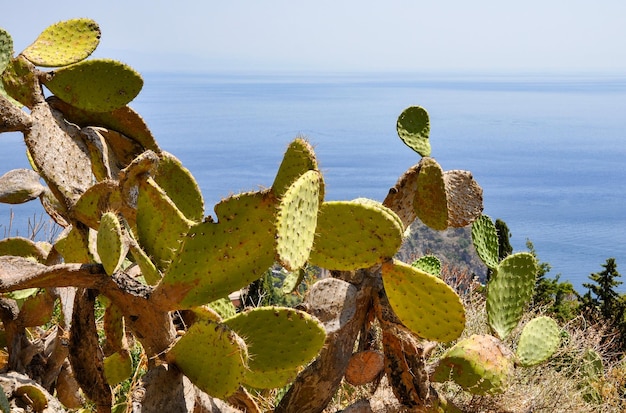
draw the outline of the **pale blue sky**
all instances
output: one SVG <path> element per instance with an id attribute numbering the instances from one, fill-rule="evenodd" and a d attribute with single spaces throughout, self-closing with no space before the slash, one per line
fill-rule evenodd
<path id="1" fill-rule="evenodd" d="M 405 71 L 557 71 L 580 72 L 591 71 L 618 72 L 626 70 L 626 0 L 573 0 L 477 1 L 339 0 L 298 1 L 294 0 L 219 1 L 111 0 L 96 1 L 74 0 L 53 2 L 36 0 L 4 3 L 0 17 L 0 25 L 13 35 L 17 51 L 22 51 L 48 24 L 74 17 L 90 17 L 99 22 L 103 33 L 97 56 L 123 60 L 140 71 L 165 70 L 222 70 Z"/>

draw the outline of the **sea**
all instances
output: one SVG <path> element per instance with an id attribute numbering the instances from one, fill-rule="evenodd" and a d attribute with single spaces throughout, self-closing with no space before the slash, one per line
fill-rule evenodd
<path id="1" fill-rule="evenodd" d="M 531 240 L 540 261 L 551 264 L 548 276 L 571 282 L 581 294 L 590 274 L 602 271 L 606 258 L 615 258 L 620 272 L 626 277 L 626 74 L 502 73 L 494 74 L 420 73 L 146 73 L 142 92 L 131 104 L 145 119 L 163 149 L 177 156 L 196 178 L 204 195 L 207 215 L 213 214 L 213 205 L 232 193 L 270 187 L 287 145 L 296 137 L 305 136 L 313 146 L 325 178 L 327 200 L 347 200 L 364 196 L 381 202 L 402 173 L 421 158 L 396 136 L 397 116 L 408 106 L 423 106 L 430 115 L 432 155 L 445 170 L 460 169 L 469 170 L 484 190 L 484 214 L 504 220 L 511 232 L 514 251 L 527 251 L 526 241 Z M 41 211 L 37 201 L 18 206 L 0 205 L 0 236 L 27 233 Z M 27 167 L 21 135 L 12 133 L 0 135 L 0 174 L 17 167 Z M 617 289 L 626 293 L 626 283 Z"/>

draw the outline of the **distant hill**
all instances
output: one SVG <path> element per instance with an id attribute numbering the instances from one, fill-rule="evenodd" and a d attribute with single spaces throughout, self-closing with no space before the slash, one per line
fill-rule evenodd
<path id="1" fill-rule="evenodd" d="M 396 257 L 404 262 L 409 263 L 424 255 L 431 254 L 435 256 L 441 260 L 443 264 L 455 269 L 462 271 L 466 271 L 470 274 L 478 276 L 482 283 L 485 280 L 487 269 L 476 253 L 472 243 L 471 234 L 471 226 L 441 231 L 432 230 L 423 224 L 417 219 L 411 226 L 409 235 L 405 239 L 403 244 Z"/>

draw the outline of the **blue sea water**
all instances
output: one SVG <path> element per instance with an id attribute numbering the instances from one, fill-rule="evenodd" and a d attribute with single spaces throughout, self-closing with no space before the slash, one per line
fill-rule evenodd
<path id="1" fill-rule="evenodd" d="M 551 275 L 561 274 L 561 280 L 570 280 L 580 292 L 590 273 L 598 272 L 607 258 L 614 257 L 626 277 L 626 76 L 592 75 L 557 75 L 307 74 L 145 74 L 144 90 L 131 105 L 142 114 L 163 148 L 179 157 L 195 176 L 201 186 L 209 215 L 214 204 L 231 193 L 270 186 L 287 144 L 296 136 L 306 136 L 315 148 L 325 178 L 327 199 L 350 199 L 363 196 L 381 201 L 402 173 L 420 158 L 400 141 L 394 128 L 397 117 L 403 109 L 414 104 L 425 107 L 430 113 L 432 154 L 445 169 L 469 169 L 484 190 L 485 214 L 505 220 L 511 231 L 515 251 L 526 250 L 525 241 L 532 240 L 540 260 L 551 263 Z M 0 172 L 26 165 L 19 134 L 0 135 Z M 9 207 L 0 205 L 0 223 L 6 222 Z"/>

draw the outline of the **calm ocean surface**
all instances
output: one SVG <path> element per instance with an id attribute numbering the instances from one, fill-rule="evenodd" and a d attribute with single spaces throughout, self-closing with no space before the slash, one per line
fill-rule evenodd
<path id="1" fill-rule="evenodd" d="M 430 113 L 432 154 L 445 169 L 469 169 L 484 190 L 485 213 L 508 223 L 515 251 L 525 250 L 526 239 L 533 241 L 540 260 L 552 264 L 551 276 L 561 273 L 561 279 L 571 281 L 580 292 L 590 273 L 598 272 L 607 258 L 614 257 L 626 283 L 626 77 L 557 75 L 534 76 L 376 75 L 214 75 L 146 74 L 143 92 L 131 105 L 145 118 L 163 148 L 179 157 L 197 178 L 205 197 L 207 214 L 212 212 L 212 206 L 230 193 L 270 186 L 287 144 L 296 136 L 305 135 L 313 144 L 326 179 L 327 200 L 350 199 L 363 196 L 382 201 L 399 176 L 420 158 L 399 140 L 395 131 L 396 118 L 406 106 L 421 105 Z M 20 134 L 0 135 L 0 173 L 26 165 Z M 0 237 L 7 226 L 9 207 L 0 203 Z M 13 229 L 25 227 L 25 221 L 15 220 Z"/>

